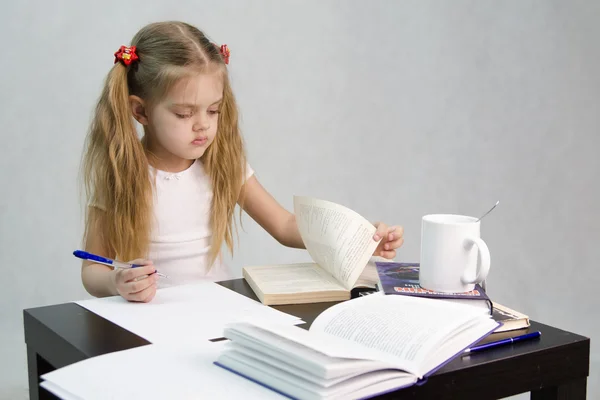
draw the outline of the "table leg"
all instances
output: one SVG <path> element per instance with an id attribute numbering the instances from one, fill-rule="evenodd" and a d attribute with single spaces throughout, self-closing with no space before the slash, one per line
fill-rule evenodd
<path id="1" fill-rule="evenodd" d="M 531 400 L 560 400 L 567 399 L 571 400 L 586 399 L 587 378 L 580 378 L 561 385 L 551 387 L 547 387 L 531 392 Z"/>
<path id="2" fill-rule="evenodd" d="M 41 381 L 40 376 L 46 373 L 53 371 L 55 368 L 53 367 L 33 349 L 27 345 L 28 374 L 29 376 L 29 390 L 30 400 L 57 399 L 52 394 L 40 388 L 39 384 Z"/>

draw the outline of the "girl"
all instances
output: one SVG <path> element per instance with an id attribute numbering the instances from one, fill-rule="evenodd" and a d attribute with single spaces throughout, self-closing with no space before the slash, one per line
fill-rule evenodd
<path id="1" fill-rule="evenodd" d="M 226 45 L 218 47 L 195 27 L 179 21 L 148 24 L 135 35 L 130 47 L 123 46 L 115 54 L 115 64 L 108 75 L 91 124 L 84 161 L 84 176 L 89 205 L 86 216 L 85 250 L 93 253 L 143 264 L 140 268 L 113 271 L 110 267 L 87 261 L 82 265 L 82 281 L 87 291 L 97 297 L 119 295 L 130 301 L 148 302 L 154 297 L 157 285 L 154 262 L 160 271 L 169 275 L 169 285 L 203 279 L 220 280 L 228 278 L 222 265 L 216 261 L 223 243 L 233 251 L 233 216 L 236 203 L 281 244 L 294 248 L 304 248 L 294 215 L 286 210 L 260 185 L 246 159 L 238 123 L 238 113 L 228 77 L 229 50 Z M 380 242 L 375 254 L 392 259 L 403 242 L 402 227 L 389 227 L 381 222 L 373 239 Z M 133 118 L 143 126 L 144 136 L 139 140 Z"/>

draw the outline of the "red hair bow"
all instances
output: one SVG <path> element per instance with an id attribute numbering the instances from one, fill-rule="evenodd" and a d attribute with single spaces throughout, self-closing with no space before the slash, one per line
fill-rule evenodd
<path id="1" fill-rule="evenodd" d="M 229 60 L 231 52 L 230 51 L 230 50 L 226 44 L 224 44 L 220 46 L 219 51 L 224 60 L 225 64 L 229 64 Z"/>
<path id="2" fill-rule="evenodd" d="M 114 63 L 120 61 L 126 66 L 127 66 L 140 59 L 136 53 L 136 46 L 127 47 L 122 45 L 119 50 L 114 53 L 115 59 Z"/>

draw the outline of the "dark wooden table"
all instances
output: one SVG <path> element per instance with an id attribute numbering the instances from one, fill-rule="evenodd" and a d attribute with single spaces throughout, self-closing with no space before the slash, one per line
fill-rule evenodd
<path id="1" fill-rule="evenodd" d="M 551 399 L 585 399 L 589 367 L 590 339 L 533 321 L 530 330 L 539 330 L 543 333 L 541 339 L 502 347 L 453 360 L 435 374 L 422 386 L 402 390 L 380 397 L 387 399 L 495 399 L 530 391 L 532 400 Z M 24 310 L 24 330 L 27 349 L 30 395 L 31 400 L 54 398 L 51 394 L 39 387 L 40 375 L 84 359 L 112 352 L 145 345 L 149 342 L 74 303 L 68 303 Z M 312 322 L 321 312 L 335 303 L 319 303 L 302 305 L 279 306 L 275 308 L 303 319 L 307 323 L 299 327 L 308 328 Z M 251 289 L 243 279 L 224 282 L 220 284 L 246 296 L 256 299 Z"/>

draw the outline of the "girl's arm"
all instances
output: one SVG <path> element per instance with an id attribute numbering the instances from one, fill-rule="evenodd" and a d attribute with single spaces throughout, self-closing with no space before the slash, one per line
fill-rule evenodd
<path id="1" fill-rule="evenodd" d="M 156 286 L 157 276 L 152 261 L 139 259 L 130 262 L 144 266 L 133 269 L 120 269 L 114 270 L 106 265 L 98 264 L 88 260 L 84 260 L 82 266 L 82 281 L 85 288 L 90 294 L 96 297 L 103 297 L 120 295 L 129 301 L 141 301 L 146 302 L 151 301 L 156 292 Z M 109 254 L 100 234 L 100 225 L 104 216 L 103 211 L 94 207 L 90 214 L 89 224 L 86 228 L 86 241 L 85 251 L 109 258 L 115 258 L 115 254 Z"/>
<path id="2" fill-rule="evenodd" d="M 252 175 L 245 184 L 245 197 L 243 205 L 243 210 L 274 238 L 282 245 L 293 248 L 306 248 L 300 235 L 296 221 L 295 215 L 284 208 L 267 192 L 254 175 Z"/>
<path id="3" fill-rule="evenodd" d="M 245 184 L 245 191 L 244 210 L 261 226 L 274 238 L 283 245 L 294 248 L 306 248 L 300 235 L 296 221 L 295 215 L 284 209 L 264 188 L 254 175 L 249 178 Z M 396 249 L 402 246 L 404 241 L 403 234 L 404 232 L 402 226 L 390 226 L 379 222 L 374 224 L 377 229 L 373 239 L 380 242 L 374 253 L 374 255 L 392 259 L 396 256 Z"/>
<path id="4" fill-rule="evenodd" d="M 96 297 L 104 297 L 118 295 L 113 275 L 116 272 L 111 268 L 105 265 L 94 263 L 88 260 L 84 260 L 82 264 L 82 282 L 87 292 Z M 90 210 L 89 226 L 86 227 L 85 251 L 95 254 L 102 255 L 109 258 L 114 258 L 114 255 L 107 254 L 107 251 L 101 240 L 99 225 L 101 223 L 103 211 L 95 207 Z"/>

